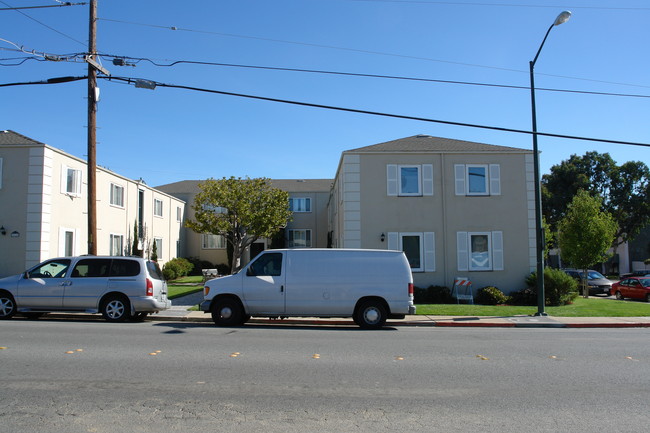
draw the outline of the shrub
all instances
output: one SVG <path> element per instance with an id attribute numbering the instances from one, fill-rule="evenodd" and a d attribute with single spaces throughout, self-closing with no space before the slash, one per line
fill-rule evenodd
<path id="1" fill-rule="evenodd" d="M 182 277 L 187 276 L 194 267 L 194 265 L 184 258 L 174 258 L 166 263 L 163 267 L 163 276 L 166 280 L 170 280 Z"/>
<path id="2" fill-rule="evenodd" d="M 493 286 L 488 286 L 482 288 L 478 290 L 475 299 L 475 303 L 485 305 L 495 305 L 504 304 L 508 301 L 508 297 L 500 290 Z"/>
<path id="3" fill-rule="evenodd" d="M 523 306 L 533 306 L 537 305 L 537 295 L 536 291 L 530 288 L 525 289 L 511 293 L 508 302 L 510 305 Z"/>
<path id="4" fill-rule="evenodd" d="M 577 289 L 577 281 L 559 269 L 546 268 L 544 271 L 545 305 L 552 306 L 560 306 L 569 304 L 578 296 Z M 536 272 L 532 272 L 526 279 L 527 285 L 537 293 L 536 287 L 537 283 Z"/>
<path id="5" fill-rule="evenodd" d="M 214 265 L 210 262 L 206 260 L 202 260 L 197 257 L 190 257 L 186 259 L 194 266 L 188 275 L 193 275 L 195 276 L 202 275 L 202 269 L 213 269 Z"/>
<path id="6" fill-rule="evenodd" d="M 231 271 L 231 267 L 229 265 L 225 264 L 221 263 L 223 264 L 216 264 L 216 268 L 220 276 L 221 275 L 229 275 Z"/>
<path id="7" fill-rule="evenodd" d="M 414 287 L 414 304 L 440 304 L 451 303 L 452 301 L 451 293 L 449 288 L 442 286 L 430 286 L 426 288 Z"/>

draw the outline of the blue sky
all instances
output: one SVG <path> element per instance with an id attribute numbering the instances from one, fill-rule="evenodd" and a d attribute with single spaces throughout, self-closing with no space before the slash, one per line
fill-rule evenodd
<path id="1" fill-rule="evenodd" d="M 99 0 L 98 5 L 97 45 L 104 66 L 116 77 L 141 78 L 169 84 L 416 117 L 531 131 L 531 111 L 528 68 L 549 26 L 563 9 L 574 13 L 568 22 L 553 28 L 535 65 L 535 87 L 638 96 L 613 96 L 547 91 L 537 91 L 538 131 L 650 144 L 650 25 L 650 4 L 644 0 L 498 1 L 265 0 L 205 1 Z M 280 178 L 333 178 L 342 151 L 420 134 L 532 149 L 531 135 L 334 111 L 172 88 L 141 89 L 120 81 L 99 80 L 101 99 L 98 109 L 97 164 L 154 186 L 182 180 L 240 176 Z M 0 84 L 87 75 L 85 63 L 21 60 L 44 55 L 71 55 L 87 51 L 88 5 L 0 12 Z M 86 81 L 60 84 L 0 87 L 0 129 L 10 129 L 83 158 L 86 153 Z M 633 159 L 650 163 L 650 147 L 539 137 L 542 173 L 574 154 L 581 155 L 588 151 L 609 152 L 619 164 Z M 155 66 L 182 60 L 280 68 L 291 68 L 525 87 L 515 88 L 189 64 Z M 0 8 L 59 4 L 53 0 L 0 0 Z M 113 66 L 113 55 L 144 59 L 131 66 Z M 18 52 L 16 45 L 31 53 Z"/>

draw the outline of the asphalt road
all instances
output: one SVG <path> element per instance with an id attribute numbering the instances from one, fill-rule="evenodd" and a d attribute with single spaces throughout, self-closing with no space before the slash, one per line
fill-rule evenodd
<path id="1" fill-rule="evenodd" d="M 35 431 L 58 432 L 223 432 L 389 432 L 404 431 L 427 432 L 598 432 L 602 431 L 647 432 L 649 422 L 650 380 L 650 329 L 596 329 L 406 328 L 366 331 L 353 327 L 296 327 L 260 325 L 221 329 L 209 324 L 162 322 L 111 324 L 100 320 L 13 320 L 0 322 L 0 424 L 2 433 Z"/>

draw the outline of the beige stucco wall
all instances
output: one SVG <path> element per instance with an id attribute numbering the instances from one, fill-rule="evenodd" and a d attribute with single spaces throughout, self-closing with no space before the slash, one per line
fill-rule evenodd
<path id="1" fill-rule="evenodd" d="M 503 153 L 493 152 L 459 154 L 437 153 L 347 153 L 343 155 L 330 203 L 337 246 L 347 248 L 388 248 L 388 232 L 435 233 L 435 272 L 414 272 L 414 281 L 418 286 L 441 285 L 451 287 L 456 276 L 469 276 L 475 289 L 488 285 L 496 285 L 506 293 L 524 288 L 524 279 L 534 265 L 534 247 L 531 251 L 531 222 L 529 209 L 532 196 L 528 191 L 532 183 L 532 174 L 527 171 L 529 156 L 524 152 Z M 488 232 L 503 231 L 505 267 L 503 271 L 458 271 L 456 232 Z M 387 195 L 387 164 L 431 164 L 433 168 L 433 196 L 404 197 Z M 501 195 L 481 196 L 455 196 L 454 164 L 500 164 Z M 386 240 L 381 241 L 382 232 Z"/>
<path id="2" fill-rule="evenodd" d="M 85 161 L 46 145 L 3 145 L 0 149 L 0 156 L 3 160 L 3 182 L 0 191 L 0 199 L 3 205 L 0 211 L 0 224 L 6 228 L 8 234 L 0 237 L 0 276 L 15 274 L 46 259 L 64 254 L 64 232 L 69 231 L 74 233 L 73 255 L 87 254 L 87 166 Z M 183 201 L 101 168 L 97 169 L 97 251 L 99 255 L 108 255 L 110 250 L 110 234 L 123 235 L 125 247 L 138 213 L 138 189 L 142 188 L 145 192 L 145 223 L 148 228 L 148 239 L 163 238 L 163 251 L 158 252 L 160 265 L 175 256 L 182 222 L 176 220 L 176 208 L 180 207 L 183 216 L 185 205 Z M 64 188 L 64 174 L 67 167 L 82 171 L 80 194 L 67 194 Z M 124 208 L 110 206 L 110 187 L 111 181 L 124 187 Z M 163 201 L 163 218 L 153 216 L 153 196 Z M 10 237 L 12 231 L 20 232 L 20 237 Z"/>

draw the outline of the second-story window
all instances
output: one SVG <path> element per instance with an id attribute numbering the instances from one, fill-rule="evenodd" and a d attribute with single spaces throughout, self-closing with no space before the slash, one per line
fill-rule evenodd
<path id="1" fill-rule="evenodd" d="M 500 181 L 500 164 L 456 164 L 454 168 L 455 178 L 455 191 L 456 195 L 473 196 L 493 196 L 501 194 Z"/>
<path id="2" fill-rule="evenodd" d="M 64 166 L 63 168 L 62 185 L 62 191 L 63 193 L 75 196 L 81 196 L 82 178 L 82 174 L 81 170 L 76 169 Z"/>
<path id="3" fill-rule="evenodd" d="M 154 199 L 154 216 L 162 217 L 163 215 L 163 204 L 162 200 Z"/>
<path id="4" fill-rule="evenodd" d="M 409 165 L 387 164 L 387 196 L 394 196 L 412 197 L 417 196 L 433 196 L 433 164 Z"/>
<path id="5" fill-rule="evenodd" d="M 311 212 L 311 198 L 289 198 L 289 209 L 293 212 Z"/>
<path id="6" fill-rule="evenodd" d="M 114 206 L 124 207 L 124 187 L 116 184 L 111 183 L 110 188 L 110 204 Z"/>

